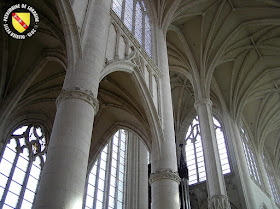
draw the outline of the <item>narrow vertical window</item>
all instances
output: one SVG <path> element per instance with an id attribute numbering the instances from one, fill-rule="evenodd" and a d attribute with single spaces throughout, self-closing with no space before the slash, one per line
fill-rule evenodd
<path id="1" fill-rule="evenodd" d="M 217 119 L 213 117 L 214 126 L 215 130 L 218 147 L 221 164 L 222 170 L 224 175 L 231 172 L 229 164 L 228 156 L 225 141 L 224 134 L 222 130 L 221 124 L 220 123 Z"/>
<path id="2" fill-rule="evenodd" d="M 206 176 L 204 158 L 201 139 L 198 117 L 196 117 L 192 122 L 188 129 L 187 134 L 186 141 L 187 139 L 186 150 L 186 154 L 187 164 L 189 172 L 189 185 L 204 181 L 206 180 Z"/>
<path id="3" fill-rule="evenodd" d="M 121 18 L 122 10 L 122 8 L 123 0 L 114 0 L 112 6 L 113 11 L 116 13 L 119 18 Z"/>
<path id="4" fill-rule="evenodd" d="M 0 164 L 0 197 L 1 199 L 0 208 L 22 208 L 31 209 L 36 194 L 38 182 L 39 182 L 42 168 L 46 159 L 46 139 L 43 130 L 38 126 L 23 126 L 14 131 L 4 150 Z"/>
<path id="5" fill-rule="evenodd" d="M 265 168 L 266 173 L 268 180 L 273 196 L 274 201 L 278 208 L 279 207 L 280 209 L 280 193 L 279 189 L 277 185 L 274 171 L 273 167 L 270 162 L 269 159 L 268 153 L 263 153 L 262 157 Z"/>
<path id="6" fill-rule="evenodd" d="M 124 23 L 129 30 L 132 31 L 133 19 L 133 0 L 126 0 L 125 3 L 124 19 Z"/>
<path id="7" fill-rule="evenodd" d="M 261 178 L 258 165 L 256 159 L 255 155 L 254 148 L 245 131 L 242 127 L 241 129 L 241 135 L 244 151 L 250 175 L 252 179 L 257 185 L 262 186 L 263 186 L 262 178 Z"/>
<path id="8" fill-rule="evenodd" d="M 140 44 L 141 46 L 142 44 L 142 13 L 141 8 L 139 2 L 137 2 L 136 7 L 136 11 L 135 26 L 135 36 L 138 41 Z"/>
<path id="9" fill-rule="evenodd" d="M 151 49 L 151 27 L 148 15 L 146 15 L 145 18 L 145 49 L 149 56 L 151 57 L 152 54 Z"/>
<path id="10" fill-rule="evenodd" d="M 113 137 L 111 141 L 105 146 L 97 160 L 94 164 L 92 168 L 88 177 L 87 192 L 86 191 L 85 209 L 97 209 L 102 208 L 115 209 L 113 208 L 124 209 L 124 195 L 125 173 L 126 164 L 127 146 L 126 139 L 127 141 L 127 133 L 123 130 L 119 130 Z"/>

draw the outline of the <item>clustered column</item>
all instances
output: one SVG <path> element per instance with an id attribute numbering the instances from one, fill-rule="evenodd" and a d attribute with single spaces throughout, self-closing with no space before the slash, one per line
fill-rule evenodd
<path id="1" fill-rule="evenodd" d="M 88 161 L 92 130 L 93 126 L 94 116 L 98 110 L 97 92 L 99 83 L 99 76 L 104 64 L 104 60 L 110 17 L 110 12 L 111 0 L 95 0 L 88 9 L 88 26 L 85 30 L 82 51 L 82 56 L 76 60 L 76 64 L 75 69 L 68 69 L 66 75 L 62 92 L 57 99 L 57 111 L 55 119 L 48 149 L 47 160 L 44 167 L 38 192 L 35 202 L 34 208 L 39 209 L 60 209 L 64 208 L 71 209 L 78 209 L 82 208 L 83 197 Z"/>
<path id="2" fill-rule="evenodd" d="M 161 28 L 157 28 L 157 35 L 156 39 L 157 51 L 158 64 L 159 68 L 162 72 L 163 76 L 160 87 L 161 94 L 161 104 L 162 110 L 161 115 L 162 121 L 163 135 L 163 139 L 160 139 L 158 149 L 155 149 L 155 145 L 153 145 L 151 156 L 151 160 L 152 172 L 150 177 L 150 181 L 152 193 L 152 209 L 180 209 L 179 196 L 179 187 L 180 177 L 178 176 L 177 167 L 176 148 L 175 141 L 174 124 L 172 104 L 169 70 L 167 51 L 165 32 Z"/>
<path id="3" fill-rule="evenodd" d="M 137 209 L 148 209 L 148 163 L 147 159 L 148 151 L 144 144 L 138 136 L 131 132 L 128 132 L 128 149 L 127 158 L 128 162 L 127 166 L 126 197 L 126 208 Z"/>
<path id="4" fill-rule="evenodd" d="M 203 148 L 205 163 L 208 194 L 208 209 L 230 209 L 230 204 L 228 200 L 228 197 L 226 193 L 226 189 L 220 161 L 218 147 L 214 128 L 212 112 L 212 103 L 210 99 L 205 98 L 195 101 L 195 107 L 197 111 L 198 115 L 201 132 Z"/>

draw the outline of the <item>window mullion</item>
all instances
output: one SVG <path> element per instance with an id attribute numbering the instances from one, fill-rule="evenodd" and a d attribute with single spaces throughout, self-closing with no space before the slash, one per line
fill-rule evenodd
<path id="1" fill-rule="evenodd" d="M 93 208 L 96 208 L 97 196 L 98 190 L 99 180 L 100 164 L 101 158 L 101 154 L 98 158 L 98 160 L 96 172 L 95 187 L 94 195 L 93 204 Z"/>
<path id="2" fill-rule="evenodd" d="M 6 184 L 5 190 L 4 190 L 2 198 L 0 204 L 0 208 L 2 208 L 4 204 L 7 194 L 9 190 L 10 185 L 12 180 L 12 177 L 14 173 L 16 166 L 20 153 L 18 151 L 17 153 L 13 163 L 9 176 Z"/>
<path id="3" fill-rule="evenodd" d="M 121 130 L 119 130 L 118 141 L 118 146 L 117 161 L 116 175 L 115 192 L 115 201 L 114 208 L 117 208 L 118 199 L 119 181 L 120 161 L 120 155 L 121 139 Z"/>
<path id="4" fill-rule="evenodd" d="M 109 142 L 109 144 L 107 152 L 106 164 L 105 179 L 105 180 L 104 199 L 103 197 L 104 201 L 103 208 L 106 209 L 108 208 L 109 202 L 110 183 L 111 169 L 112 153 L 113 150 L 112 149 L 113 137 L 110 144 Z"/>
<path id="5" fill-rule="evenodd" d="M 123 0 L 122 4 L 122 8 L 121 17 L 122 22 L 124 22 L 125 10 L 126 5 L 127 1 L 128 0 Z"/>
<path id="6" fill-rule="evenodd" d="M 196 147 L 195 143 L 196 145 L 196 138 L 193 142 L 194 152 L 195 164 L 196 170 L 197 182 L 199 182 L 199 178 L 198 165 L 197 158 Z"/>
<path id="7" fill-rule="evenodd" d="M 128 144 L 127 142 L 128 138 L 128 134 L 126 134 L 125 147 L 124 154 L 125 152 L 124 159 L 124 171 L 125 171 L 127 166 L 126 167 L 127 163 L 127 148 Z M 123 209 L 127 208 L 126 207 L 125 202 L 125 195 L 126 197 L 125 193 L 126 191 L 127 190 L 123 189 L 123 200 L 122 198 L 123 203 L 122 201 Z M 124 172 L 123 177 L 123 181 L 122 179 L 123 183 L 123 188 L 127 188 L 126 187 L 125 183 L 126 184 L 125 180 L 126 178 L 127 172 Z"/>
<path id="8" fill-rule="evenodd" d="M 136 25 L 135 27 L 136 23 L 135 25 L 136 21 L 135 22 L 136 13 L 136 7 L 137 1 L 135 0 L 133 0 L 133 4 L 132 17 L 132 31 L 131 31 L 134 36 L 135 36 L 135 31 L 136 31 L 135 29 Z"/>
<path id="9" fill-rule="evenodd" d="M 142 46 L 145 50 L 146 48 L 145 38 L 146 36 L 146 20 L 145 22 L 146 16 L 146 11 L 142 11 Z"/>
<path id="10" fill-rule="evenodd" d="M 33 160 L 34 159 L 30 159 L 33 157 L 29 157 L 29 161 L 28 166 L 26 171 L 26 175 L 25 175 L 21 190 L 19 197 L 18 204 L 17 202 L 17 207 L 15 208 L 20 209 L 21 207 L 21 206 L 23 199 L 24 194 L 26 189 L 27 183 L 29 176 Z"/>
<path id="11" fill-rule="evenodd" d="M 41 165 L 40 163 L 41 167 L 41 172 L 39 177 L 38 180 L 37 188 L 36 188 L 34 200 L 33 202 L 35 202 L 37 195 L 36 195 L 38 191 L 39 185 L 38 185 L 41 180 L 43 167 L 44 164 L 42 159 L 44 158 L 41 158 Z"/>

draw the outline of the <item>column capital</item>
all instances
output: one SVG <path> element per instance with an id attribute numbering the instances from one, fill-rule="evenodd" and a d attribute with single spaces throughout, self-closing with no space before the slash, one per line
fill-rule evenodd
<path id="1" fill-rule="evenodd" d="M 178 183 L 179 184 L 181 180 L 181 179 L 178 174 L 178 172 L 174 171 L 173 171 L 170 169 L 159 169 L 161 170 L 157 170 L 155 173 L 151 173 L 149 181 L 150 185 L 156 181 L 159 180 L 165 179 L 172 180 Z"/>
<path id="2" fill-rule="evenodd" d="M 95 115 L 98 111 L 99 107 L 98 101 L 94 96 L 92 92 L 92 91 L 80 88 L 81 87 L 76 87 L 72 88 L 62 89 L 62 90 L 60 94 L 57 98 L 56 100 L 56 104 L 57 106 L 59 105 L 61 101 L 68 99 L 77 99 L 82 100 L 88 103 L 94 108 L 95 112 Z"/>
<path id="3" fill-rule="evenodd" d="M 208 98 L 202 98 L 200 99 L 195 101 L 194 106 L 197 111 L 198 109 L 198 107 L 202 105 L 209 105 L 211 108 L 213 104 L 212 101 Z"/>
<path id="4" fill-rule="evenodd" d="M 228 198 L 228 196 L 224 195 L 215 195 L 209 198 L 208 199 L 208 208 L 211 209 L 229 209 L 231 208 L 230 205 Z"/>

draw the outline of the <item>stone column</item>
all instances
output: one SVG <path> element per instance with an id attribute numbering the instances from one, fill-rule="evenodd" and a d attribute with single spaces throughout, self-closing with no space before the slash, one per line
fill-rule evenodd
<path id="1" fill-rule="evenodd" d="M 66 75 L 62 92 L 57 99 L 57 111 L 49 144 L 46 163 L 43 170 L 39 187 L 35 202 L 34 208 L 39 209 L 82 209 L 83 197 L 88 161 L 92 130 L 93 126 L 94 116 L 98 110 L 97 94 L 99 82 L 99 75 L 104 65 L 104 61 L 107 37 L 110 19 L 110 10 L 111 0 L 95 0 L 91 5 L 88 11 L 88 28 L 85 29 L 82 50 L 83 55 L 76 61 L 75 69 L 68 69 Z"/>
<path id="2" fill-rule="evenodd" d="M 127 155 L 128 163 L 127 171 L 126 196 L 126 207 L 130 209 L 148 209 L 148 167 L 147 154 L 148 150 L 147 149 L 139 137 L 132 132 L 128 132 L 128 151 Z"/>
<path id="3" fill-rule="evenodd" d="M 216 136 L 214 128 L 212 112 L 212 103 L 210 99 L 202 98 L 204 99 L 197 100 L 194 105 L 197 111 L 198 115 L 201 133 L 204 156 L 205 161 L 207 185 L 208 193 L 208 209 L 230 209 L 230 204 L 226 193 L 226 189 L 224 179 L 222 172 Z"/>
<path id="4" fill-rule="evenodd" d="M 259 163 L 260 172 L 261 172 L 260 174 L 263 180 L 264 188 L 267 193 L 270 197 L 271 204 L 273 208 L 273 209 L 277 209 L 277 207 L 274 201 L 272 192 L 270 187 L 268 178 L 266 172 L 266 171 L 261 153 L 257 152 L 259 153 L 256 153 L 256 157 L 259 159 L 257 159 Z M 271 172 L 273 172 L 272 170 Z"/>
<path id="5" fill-rule="evenodd" d="M 179 187 L 180 178 L 177 171 L 176 147 L 175 142 L 174 123 L 173 114 L 171 92 L 168 59 L 167 52 L 166 39 L 165 34 L 161 28 L 157 28 L 157 35 L 156 39 L 157 51 L 157 59 L 158 66 L 161 71 L 163 75 L 160 86 L 161 104 L 162 109 L 161 110 L 162 126 L 164 138 L 160 140 L 159 145 L 159 153 L 154 148 L 154 144 L 151 155 L 151 160 L 152 172 L 150 177 L 150 181 L 152 193 L 152 209 L 179 209 L 180 205 L 179 200 Z"/>
<path id="6" fill-rule="evenodd" d="M 255 204 L 254 188 L 252 186 L 252 181 L 249 173 L 248 166 L 245 155 L 239 128 L 235 121 L 231 120 L 231 124 L 233 133 L 233 139 L 234 139 L 233 143 L 235 155 L 237 163 L 238 170 L 238 174 L 240 178 L 243 191 L 245 198 L 247 208 L 256 208 L 260 207 Z"/>

